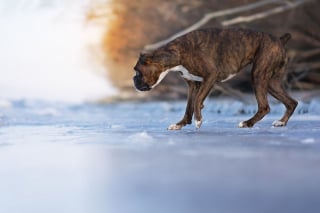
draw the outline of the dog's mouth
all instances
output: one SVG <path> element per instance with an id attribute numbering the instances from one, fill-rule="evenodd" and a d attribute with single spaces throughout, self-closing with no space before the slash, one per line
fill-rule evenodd
<path id="1" fill-rule="evenodd" d="M 137 90 L 142 91 L 148 91 L 152 89 L 148 86 L 146 85 L 141 87 L 136 87 Z"/>
<path id="2" fill-rule="evenodd" d="M 151 88 L 148 84 L 144 83 L 142 79 L 137 76 L 134 76 L 133 81 L 134 79 L 134 84 L 135 88 L 139 91 L 147 91 L 151 90 Z"/>

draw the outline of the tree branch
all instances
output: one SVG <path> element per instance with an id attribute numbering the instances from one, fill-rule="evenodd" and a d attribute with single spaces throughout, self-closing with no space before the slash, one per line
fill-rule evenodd
<path id="1" fill-rule="evenodd" d="M 276 14 L 281 13 L 299 6 L 300 5 L 304 3 L 305 3 L 306 0 L 300 0 L 293 2 L 287 1 L 286 0 L 285 5 L 276 7 L 272 9 L 265 11 L 248 16 L 242 16 L 232 19 L 221 22 L 222 26 L 228 26 L 237 24 L 245 22 L 251 22 L 260 19 L 265 18 L 272 15 Z"/>
<path id="2" fill-rule="evenodd" d="M 147 45 L 143 49 L 147 51 L 151 51 L 163 46 L 173 40 L 192 31 L 197 29 L 201 27 L 211 20 L 211 19 L 223 16 L 239 13 L 254 9 L 267 5 L 275 3 L 280 3 L 285 5 L 283 5 L 263 12 L 248 16 L 240 17 L 228 20 L 222 22 L 222 26 L 228 26 L 244 22 L 250 22 L 255 20 L 260 19 L 279 13 L 283 12 L 287 10 L 292 9 L 309 0 L 298 0 L 293 2 L 289 1 L 279 0 L 263 0 L 258 2 L 229 9 L 214 12 L 206 14 L 202 19 L 185 29 L 179 32 L 164 40 L 157 42 L 153 44 Z"/>

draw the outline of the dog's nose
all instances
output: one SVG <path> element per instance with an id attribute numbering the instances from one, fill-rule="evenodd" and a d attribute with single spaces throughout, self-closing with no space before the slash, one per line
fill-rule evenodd
<path id="1" fill-rule="evenodd" d="M 133 80 L 135 84 L 136 86 L 136 84 L 140 84 L 142 80 L 140 80 L 142 79 L 137 76 L 135 76 L 134 75 Z"/>
<path id="2" fill-rule="evenodd" d="M 145 83 L 143 81 L 140 77 L 136 76 L 134 76 L 133 79 L 135 88 L 140 91 L 147 91 L 151 89 L 152 88 L 148 87 L 150 86 Z"/>

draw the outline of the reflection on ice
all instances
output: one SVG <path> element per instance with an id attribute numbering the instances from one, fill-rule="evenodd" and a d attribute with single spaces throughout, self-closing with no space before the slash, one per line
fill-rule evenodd
<path id="1" fill-rule="evenodd" d="M 285 128 L 272 128 L 270 124 L 281 116 L 280 105 L 275 104 L 271 107 L 276 110 L 251 129 L 240 129 L 236 127 L 238 122 L 246 118 L 255 106 L 244 106 L 231 100 L 208 100 L 203 112 L 205 120 L 201 129 L 197 130 L 191 125 L 180 131 L 166 131 L 167 125 L 180 119 L 183 113 L 185 102 L 122 103 L 106 105 L 91 104 L 81 105 L 70 105 L 28 101 L 9 102 L 9 107 L 1 107 L 0 125 L 0 212 L 20 213 L 61 212 L 94 213 L 113 212 L 117 213 L 182 212 L 231 212 L 245 213 L 268 212 L 286 212 L 295 213 L 320 211 L 319 199 L 320 195 L 318 163 L 320 159 L 320 114 L 311 112 L 303 114 L 296 113 Z M 309 109 L 310 104 L 302 105 L 305 109 Z"/>

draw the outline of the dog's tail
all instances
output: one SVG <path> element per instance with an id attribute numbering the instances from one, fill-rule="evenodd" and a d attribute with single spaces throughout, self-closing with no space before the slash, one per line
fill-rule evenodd
<path id="1" fill-rule="evenodd" d="M 280 40 L 283 45 L 287 45 L 286 44 L 291 38 L 292 37 L 290 33 L 286 33 L 280 37 Z"/>

